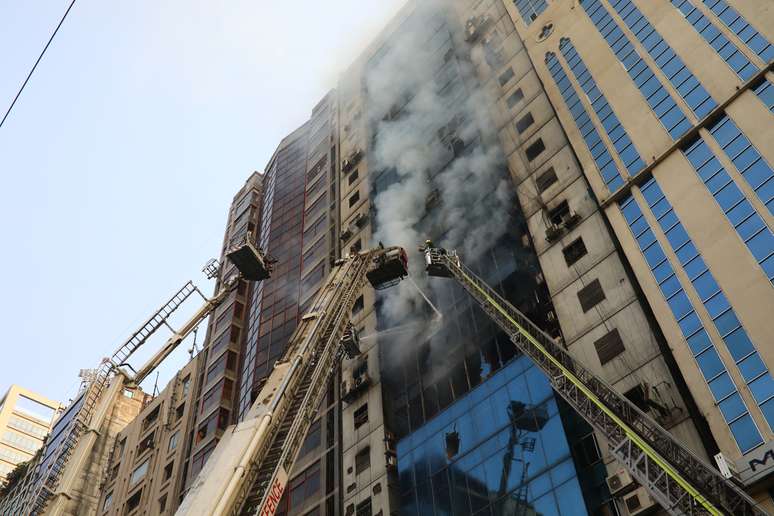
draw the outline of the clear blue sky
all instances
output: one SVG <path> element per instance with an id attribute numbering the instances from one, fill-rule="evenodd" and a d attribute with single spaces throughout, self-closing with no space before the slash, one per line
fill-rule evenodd
<path id="1" fill-rule="evenodd" d="M 217 2 L 210 0 L 78 0 L 0 133 L 0 268 L 4 277 L 0 307 L 0 394 L 13 382 L 64 402 L 76 392 L 78 369 L 94 367 L 185 281 L 192 278 L 209 293 L 212 287 L 199 273 L 202 263 L 219 252 L 229 201 L 251 171 L 262 169 L 281 137 L 302 123 L 339 74 L 400 6 L 404 0 L 307 2 L 236 0 Z M 70 0 L 0 1 L 0 110 L 6 109 Z M 166 376 L 186 357 L 183 350 L 165 370 Z"/>

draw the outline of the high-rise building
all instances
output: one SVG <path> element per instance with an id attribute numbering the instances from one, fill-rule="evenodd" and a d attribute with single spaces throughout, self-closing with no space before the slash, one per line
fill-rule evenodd
<path id="1" fill-rule="evenodd" d="M 771 498 L 765 494 L 766 477 L 773 472 L 774 395 L 771 312 L 774 305 L 774 183 L 773 110 L 774 11 L 768 2 L 713 0 L 636 1 L 628 0 L 581 0 L 577 2 L 524 1 L 507 8 L 591 187 L 590 196 L 600 207 L 622 249 L 700 414 L 712 440 L 705 446 L 711 455 L 720 452 L 746 487 L 771 508 Z M 662 388 L 649 378 L 650 392 Z"/>
<path id="2" fill-rule="evenodd" d="M 748 1 L 735 9 L 724 1 L 620 2 L 526 2 L 410 3 L 345 74 L 339 84 L 342 156 L 358 155 L 359 167 L 343 161 L 341 202 L 344 248 L 384 242 L 412 246 L 427 238 L 460 251 L 482 275 L 541 326 L 561 339 L 570 353 L 649 414 L 697 454 L 710 462 L 719 451 L 763 504 L 771 504 L 762 480 L 772 466 L 768 414 L 771 393 L 767 339 L 772 329 L 765 316 L 772 309 L 772 155 L 764 141 L 772 134 L 772 10 Z M 427 283 L 426 288 L 445 316 L 441 324 L 419 297 L 402 291 L 398 302 L 366 292 L 364 309 L 353 317 L 371 347 L 365 357 L 344 365 L 344 384 L 359 386 L 343 408 L 344 513 L 461 513 L 496 513 L 515 505 L 545 514 L 611 513 L 654 503 L 640 490 L 623 503 L 610 497 L 605 480 L 618 469 L 603 441 L 550 395 L 531 395 L 544 384 L 512 350 L 454 290 Z M 513 402 L 545 408 L 552 417 L 540 431 L 514 437 Z M 358 232 L 347 219 L 367 213 L 371 222 Z M 410 327 L 421 311 L 428 312 L 420 333 Z M 694 51 L 705 58 L 693 72 Z M 497 174 L 498 160 L 507 164 L 507 174 Z M 505 469 L 506 456 L 521 463 Z M 389 468 L 397 458 L 398 482 Z"/>
<path id="3" fill-rule="evenodd" d="M 18 464 L 29 461 L 42 446 L 43 440 L 50 431 L 55 419 L 65 406 L 17 385 L 11 385 L 7 391 L 0 400 L 0 485 L 4 484 L 6 475 L 12 471 Z"/>
<path id="4" fill-rule="evenodd" d="M 751 0 L 480 0 L 475 2 L 410 1 L 341 76 L 338 85 L 313 109 L 311 119 L 281 141 L 260 179 L 234 199 L 224 251 L 244 227 L 277 262 L 272 277 L 237 294 L 234 305 L 215 313 L 198 366 L 185 450 L 180 491 L 164 509 L 170 514 L 216 444 L 225 421 L 243 418 L 337 256 L 381 242 L 413 249 L 426 239 L 458 251 L 467 264 L 578 359 L 705 460 L 725 462 L 765 509 L 774 507 L 767 489 L 774 466 L 771 349 L 774 266 L 774 147 L 765 144 L 774 138 L 774 8 Z M 450 280 L 425 278 L 418 260 L 411 265 L 412 278 L 392 291 L 363 290 L 351 317 L 361 336 L 363 355 L 345 362 L 305 441 L 277 514 L 373 515 L 416 514 L 632 514 L 652 510 L 654 502 L 640 489 L 621 497 L 610 493 L 607 478 L 620 470 L 605 442 L 552 391 L 549 382 Z"/>

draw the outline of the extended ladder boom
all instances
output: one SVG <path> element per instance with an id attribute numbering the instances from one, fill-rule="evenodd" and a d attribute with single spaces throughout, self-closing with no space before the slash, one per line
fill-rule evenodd
<path id="1" fill-rule="evenodd" d="M 576 361 L 555 341 L 461 263 L 457 255 L 444 249 L 429 247 L 425 250 L 426 270 L 430 276 L 453 277 L 510 338 L 519 350 L 535 362 L 549 378 L 554 389 L 588 422 L 607 439 L 613 454 L 664 509 L 672 515 L 726 514 L 740 516 L 765 514 L 749 496 L 680 444 L 665 430 L 629 401 Z"/>
<path id="2" fill-rule="evenodd" d="M 109 414 L 113 402 L 127 384 L 138 385 L 203 321 L 224 301 L 242 279 L 258 281 L 269 277 L 271 266 L 262 251 L 254 247 L 248 238 L 228 250 L 229 259 L 233 256 L 238 273 L 225 280 L 218 293 L 209 300 L 190 280 L 163 305 L 108 358 L 103 359 L 91 380 L 74 404 L 71 415 L 62 429 L 47 437 L 42 453 L 13 492 L 0 501 L 0 516 L 15 516 L 21 514 L 33 516 L 62 514 L 74 484 L 78 481 L 81 468 L 91 452 L 104 420 Z M 163 326 L 172 329 L 169 323 L 170 316 L 195 292 L 200 293 L 204 303 L 166 342 L 134 375 L 127 372 L 129 358 Z"/>
<path id="3" fill-rule="evenodd" d="M 177 511 L 176 515 L 197 516 L 212 516 L 246 514 L 273 515 L 284 492 L 290 472 L 343 352 L 341 342 L 357 297 L 367 279 L 376 289 L 393 284 L 407 274 L 406 254 L 402 249 L 393 247 L 364 251 L 337 262 L 308 312 L 303 317 L 289 341 L 285 355 L 277 362 L 244 421 L 226 431 Z"/>

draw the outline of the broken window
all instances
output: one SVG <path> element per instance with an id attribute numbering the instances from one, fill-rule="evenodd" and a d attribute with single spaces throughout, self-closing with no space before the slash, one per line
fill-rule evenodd
<path id="1" fill-rule="evenodd" d="M 572 242 L 562 250 L 566 262 L 568 267 L 576 263 L 579 259 L 587 254 L 587 250 L 582 238 L 578 238 Z"/>
<path id="2" fill-rule="evenodd" d="M 642 411 L 645 412 L 650 412 L 650 406 L 647 399 L 647 392 L 645 387 L 641 384 L 637 384 L 637 385 L 628 391 L 624 393 L 624 396 Z"/>
<path id="3" fill-rule="evenodd" d="M 551 222 L 555 225 L 561 225 L 568 216 L 569 218 L 570 212 L 569 206 L 566 200 L 562 200 L 558 205 L 553 208 L 549 210 L 548 215 Z"/>

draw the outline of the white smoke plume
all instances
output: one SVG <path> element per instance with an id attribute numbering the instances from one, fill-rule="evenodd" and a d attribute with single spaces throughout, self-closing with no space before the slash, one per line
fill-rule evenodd
<path id="1" fill-rule="evenodd" d="M 411 273 L 421 288 L 432 292 L 441 280 L 427 281 L 415 249 L 432 235 L 435 245 L 457 250 L 465 260 L 472 261 L 489 249 L 508 229 L 514 196 L 488 106 L 494 106 L 478 83 L 469 60 L 471 48 L 464 40 L 463 28 L 449 11 L 449 3 L 437 0 L 418 1 L 417 12 L 399 28 L 379 57 L 373 59 L 365 76 L 369 124 L 375 137 L 369 155 L 369 168 L 373 173 L 393 168 L 400 181 L 377 193 L 374 202 L 376 213 L 374 240 L 405 247 L 412 256 Z M 413 343 L 427 338 L 429 329 L 415 323 L 425 302 L 410 283 L 404 282 L 386 295 L 382 309 L 387 325 L 413 325 L 423 329 L 398 340 Z M 451 136 L 459 137 L 465 145 L 464 153 L 455 157 L 448 143 Z M 427 216 L 426 204 L 430 195 L 437 195 L 440 202 Z M 451 125 L 457 127 L 444 133 L 445 141 L 440 138 L 439 129 Z M 447 37 L 435 32 L 441 20 L 447 23 L 441 30 Z M 401 349 L 395 337 L 390 337 L 390 347 Z"/>

